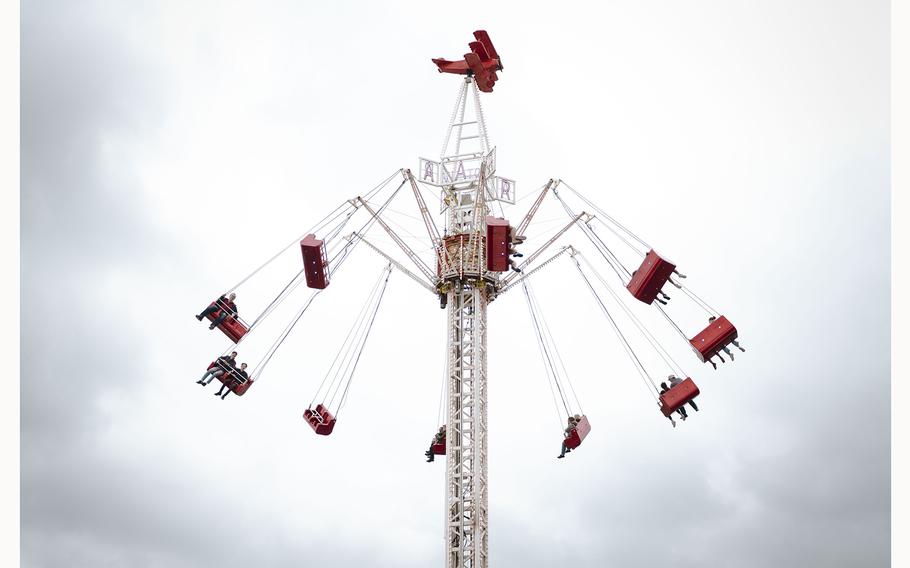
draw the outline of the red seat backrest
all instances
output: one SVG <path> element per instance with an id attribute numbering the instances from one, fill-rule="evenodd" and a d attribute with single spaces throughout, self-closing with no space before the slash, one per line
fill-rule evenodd
<path id="1" fill-rule="evenodd" d="M 635 298 L 647 304 L 651 304 L 671 276 L 676 267 L 676 265 L 662 258 L 654 251 L 650 250 L 640 266 L 628 283 L 627 288 Z"/>
<path id="2" fill-rule="evenodd" d="M 574 449 L 579 446 L 591 430 L 591 426 L 585 414 L 581 419 L 572 431 L 566 438 L 565 443 L 567 448 Z"/>
<path id="3" fill-rule="evenodd" d="M 323 289 L 327 287 L 329 283 L 329 277 L 328 264 L 324 241 L 317 239 L 314 234 L 308 234 L 300 243 L 305 271 L 305 275 L 308 287 L 318 289 Z"/>
<path id="4" fill-rule="evenodd" d="M 702 361 L 705 362 L 720 351 L 738 337 L 738 332 L 731 322 L 724 316 L 720 316 L 712 322 L 703 330 L 689 341 L 696 351 Z"/>
<path id="5" fill-rule="evenodd" d="M 318 404 L 315 409 L 308 409 L 304 412 L 303 416 L 308 423 L 317 435 L 328 435 L 332 433 L 336 420 L 334 416 L 321 404 Z"/>
<path id="6" fill-rule="evenodd" d="M 699 389 L 691 378 L 686 378 L 685 380 L 670 389 L 666 392 L 660 395 L 661 411 L 665 416 L 669 416 L 676 411 L 682 406 L 700 394 Z"/>
<path id="7" fill-rule="evenodd" d="M 253 381 L 248 379 L 243 381 L 233 372 L 228 373 L 223 373 L 221 376 L 217 377 L 219 381 L 228 387 L 236 396 L 242 396 L 252 385 Z"/>
<path id="8" fill-rule="evenodd" d="M 487 230 L 487 237 L 486 241 L 487 251 L 487 270 L 500 272 L 507 271 L 509 267 L 509 222 L 504 219 L 489 216 L 485 219 Z"/>
<path id="9" fill-rule="evenodd" d="M 235 343 L 238 343 L 240 340 L 249 330 L 244 324 L 230 315 L 218 325 L 218 329 L 220 330 Z M 221 314 L 221 310 L 205 315 L 210 322 L 214 322 Z M 213 301 L 212 306 L 216 305 Z"/>

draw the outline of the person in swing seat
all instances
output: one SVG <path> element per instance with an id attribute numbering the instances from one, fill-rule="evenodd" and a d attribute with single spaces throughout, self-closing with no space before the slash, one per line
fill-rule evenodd
<path id="1" fill-rule="evenodd" d="M 433 446 L 444 442 L 446 437 L 446 426 L 442 425 L 432 439 L 429 449 L 424 453 L 427 458 L 427 463 L 434 462 L 435 456 L 433 450 Z"/>
<path id="2" fill-rule="evenodd" d="M 215 396 L 221 396 L 223 401 L 231 391 L 231 388 L 227 385 L 230 383 L 242 384 L 244 381 L 249 380 L 249 376 L 245 369 L 247 368 L 247 364 L 242 362 L 239 369 L 235 368 L 232 372 L 228 379 L 215 394 Z"/>
<path id="3" fill-rule="evenodd" d="M 202 378 L 198 381 L 196 383 L 206 387 L 213 379 L 223 376 L 225 372 L 229 372 L 236 367 L 236 362 L 237 352 L 233 351 L 230 355 L 225 355 L 221 356 L 216 360 L 216 364 L 206 371 Z"/>
<path id="4" fill-rule="evenodd" d="M 576 428 L 582 417 L 576 414 L 568 417 L 568 425 L 564 432 L 564 438 L 561 445 L 561 452 L 557 459 L 564 458 L 566 453 L 573 451 L 566 446 L 565 439 L 572 435 Z"/>
<path id="5" fill-rule="evenodd" d="M 210 305 L 199 314 L 195 315 L 196 319 L 200 321 L 209 315 L 220 311 L 221 312 L 211 324 L 208 329 L 212 330 L 223 322 L 229 316 L 238 317 L 239 313 L 236 305 L 234 301 L 236 297 L 235 293 L 231 292 L 226 296 L 222 295 L 214 303 Z"/>

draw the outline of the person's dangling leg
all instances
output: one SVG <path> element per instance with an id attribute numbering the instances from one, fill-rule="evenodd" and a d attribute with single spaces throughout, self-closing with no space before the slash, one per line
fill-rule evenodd
<path id="1" fill-rule="evenodd" d="M 227 312 L 223 311 L 222 311 L 220 315 L 215 319 L 209 327 L 211 329 L 213 329 L 219 325 L 226 320 L 228 316 Z"/>
<path id="2" fill-rule="evenodd" d="M 200 380 L 196 381 L 196 383 L 205 386 L 203 385 L 208 384 L 204 381 L 217 370 L 217 367 L 213 367 L 212 369 L 207 369 L 203 376 Z"/>
<path id="3" fill-rule="evenodd" d="M 209 384 L 216 378 L 220 377 L 224 374 L 224 370 L 219 368 L 216 368 L 208 379 L 203 384 L 203 386 L 207 386 Z"/>
<path id="4" fill-rule="evenodd" d="M 208 315 L 215 312 L 219 309 L 215 304 L 210 305 L 199 314 L 195 316 L 200 321 Z"/>

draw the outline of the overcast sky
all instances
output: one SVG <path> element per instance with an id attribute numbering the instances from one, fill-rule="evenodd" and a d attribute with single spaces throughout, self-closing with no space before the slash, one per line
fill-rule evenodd
<path id="1" fill-rule="evenodd" d="M 558 461 L 560 431 L 520 290 L 507 293 L 489 306 L 490 546 L 492 566 L 852 567 L 888 566 L 890 541 L 889 26 L 887 1 L 598 2 L 566 9 L 552 3 L 474 4 L 315 2 L 26 2 L 21 7 L 21 485 L 22 565 L 31 567 L 366 566 L 441 566 L 444 463 L 425 464 L 422 454 L 436 425 L 446 322 L 436 298 L 395 272 L 336 432 L 317 438 L 301 418 L 383 263 L 366 249 L 352 256 L 247 394 L 222 401 L 193 383 L 229 342 L 191 316 L 343 201 L 439 152 L 459 80 L 436 72 L 430 57 L 461 58 L 474 29 L 488 29 L 506 67 L 483 106 L 501 175 L 517 180 L 521 202 L 505 213 L 520 220 L 537 186 L 562 177 L 678 264 L 692 289 L 736 323 L 746 351 L 714 372 L 651 309 L 629 302 L 702 389 L 700 412 L 675 429 L 663 418 L 567 259 L 553 264 L 532 281 L 593 431 L 579 450 Z M 295 251 L 238 291 L 241 314 L 253 316 L 299 267 Z M 241 359 L 255 364 L 306 296 L 301 289 L 273 324 L 240 346 Z M 561 209 L 550 199 L 529 232 L 540 239 L 559 227 Z M 403 193 L 389 215 L 405 227 L 417 210 Z M 699 326 L 679 294 L 670 304 L 693 333 Z M 561 244 L 584 245 L 582 232 L 569 232 Z"/>

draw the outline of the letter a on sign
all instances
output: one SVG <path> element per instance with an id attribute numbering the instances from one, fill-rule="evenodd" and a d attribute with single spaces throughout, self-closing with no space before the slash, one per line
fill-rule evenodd
<path id="1" fill-rule="evenodd" d="M 462 179 L 466 179 L 466 176 L 463 161 L 459 161 L 458 164 L 455 177 L 455 180 Z"/>
<path id="2" fill-rule="evenodd" d="M 423 176 L 422 181 L 429 179 L 431 182 L 435 182 L 433 172 L 433 165 L 431 162 L 427 161 L 425 164 Z"/>

